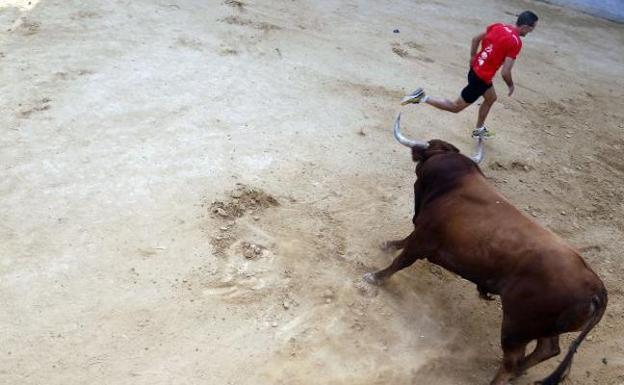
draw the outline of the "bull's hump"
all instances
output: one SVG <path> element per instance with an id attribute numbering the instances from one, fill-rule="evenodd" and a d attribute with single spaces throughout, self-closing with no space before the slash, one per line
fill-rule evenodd
<path id="1" fill-rule="evenodd" d="M 458 153 L 444 153 L 440 154 L 437 154 L 427 159 L 422 166 L 424 174 L 432 174 L 449 176 L 450 177 L 459 178 L 466 174 L 476 173 L 480 174 L 480 171 L 477 165 L 467 157 Z"/>

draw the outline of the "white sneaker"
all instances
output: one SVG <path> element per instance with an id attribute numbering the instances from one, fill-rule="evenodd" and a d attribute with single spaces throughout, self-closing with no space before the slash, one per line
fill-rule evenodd
<path id="1" fill-rule="evenodd" d="M 412 104 L 416 104 L 420 103 L 425 96 L 425 92 L 422 88 L 418 88 L 410 94 L 404 97 L 401 101 L 401 105 Z"/>
<path id="2" fill-rule="evenodd" d="M 472 137 L 476 138 L 480 137 L 485 139 L 490 138 L 491 138 L 495 135 L 493 131 L 488 130 L 485 126 L 481 126 L 483 127 L 475 128 L 472 132 Z"/>

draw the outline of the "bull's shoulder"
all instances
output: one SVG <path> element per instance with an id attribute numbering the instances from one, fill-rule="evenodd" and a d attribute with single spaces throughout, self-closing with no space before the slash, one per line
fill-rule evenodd
<path id="1" fill-rule="evenodd" d="M 461 186 L 464 180 L 473 176 L 478 179 L 483 179 L 483 175 L 477 165 L 468 158 L 458 153 L 444 153 L 432 157 L 420 164 L 416 171 L 417 175 L 417 182 L 425 195 L 429 195 L 429 198 L 441 196 Z"/>

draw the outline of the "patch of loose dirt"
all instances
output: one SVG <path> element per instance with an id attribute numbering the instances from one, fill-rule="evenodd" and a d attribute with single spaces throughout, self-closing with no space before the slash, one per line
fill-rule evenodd
<path id="1" fill-rule="evenodd" d="M 49 110 L 51 107 L 50 103 L 51 99 L 46 97 L 29 104 L 30 105 L 24 106 L 21 104 L 19 105 L 20 109 L 18 113 L 18 117 L 24 119 L 29 118 L 32 114 Z"/>
<path id="2" fill-rule="evenodd" d="M 228 16 L 220 20 L 221 21 L 228 24 L 243 26 L 248 26 L 252 28 L 266 32 L 271 31 L 280 30 L 282 27 L 266 22 L 259 22 L 249 19 L 244 18 L 237 16 Z"/>
<path id="3" fill-rule="evenodd" d="M 213 216 L 225 218 L 236 218 L 241 217 L 246 214 L 256 214 L 269 207 L 279 206 L 277 199 L 260 189 L 247 186 L 248 185 L 240 184 L 234 190 L 229 193 L 229 199 L 225 201 L 216 200 L 211 203 L 209 209 Z"/>
<path id="4" fill-rule="evenodd" d="M 23 17 L 19 22 L 15 28 L 15 31 L 25 36 L 32 36 L 36 34 L 40 31 L 41 26 L 41 22 L 28 19 L 28 18 Z"/>
<path id="5" fill-rule="evenodd" d="M 397 55 L 400 57 L 405 57 L 409 56 L 409 53 L 405 50 L 399 47 L 392 47 L 392 51 Z"/>
<path id="6" fill-rule="evenodd" d="M 244 11 L 246 5 L 244 2 L 236 0 L 225 0 L 224 3 L 225 4 L 239 11 Z"/>

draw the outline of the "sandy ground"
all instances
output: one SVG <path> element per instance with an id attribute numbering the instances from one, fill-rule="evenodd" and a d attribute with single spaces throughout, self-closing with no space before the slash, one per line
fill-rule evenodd
<path id="1" fill-rule="evenodd" d="M 607 284 L 611 300 L 607 315 L 577 352 L 568 384 L 624 384 L 624 308 L 623 304 L 624 196 L 624 26 L 542 3 L 485 0 L 451 1 L 201 1 L 179 0 L 53 1 L 1 1 L 0 106 L 2 122 L 0 142 L 0 384 L 470 384 L 487 384 L 499 363 L 500 302 L 479 301 L 474 285 L 423 261 L 395 276 L 383 289 L 362 286 L 361 274 L 387 264 L 393 257 L 378 250 L 379 242 L 407 234 L 411 229 L 413 169 L 409 151 L 394 142 L 390 130 L 401 96 L 419 85 L 439 96 L 455 97 L 464 84 L 470 38 L 492 21 L 513 21 L 517 12 L 531 7 L 542 17 L 538 29 L 524 40 L 524 49 L 515 69 L 516 94 L 508 99 L 501 79 L 496 80 L 499 97 L 488 122 L 498 136 L 488 143 L 483 169 L 494 185 L 522 210 L 575 245 Z M 469 153 L 473 145 L 468 135 L 476 118 L 476 106 L 454 116 L 426 106 L 403 107 L 405 132 L 414 137 L 447 139 Z M 558 362 L 555 358 L 515 381 L 527 385 L 549 373 Z"/>

